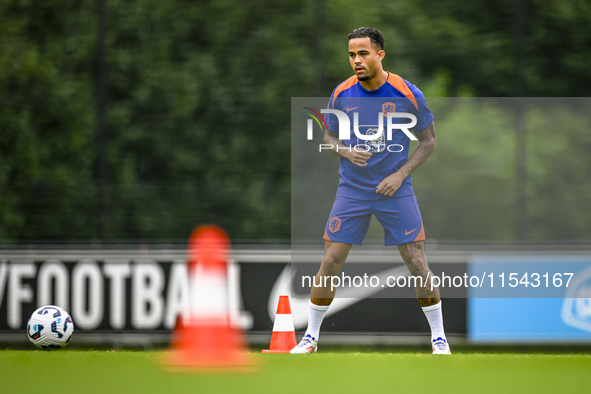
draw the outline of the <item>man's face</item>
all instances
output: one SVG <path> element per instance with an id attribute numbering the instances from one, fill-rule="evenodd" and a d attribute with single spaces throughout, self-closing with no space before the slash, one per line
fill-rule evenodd
<path id="1" fill-rule="evenodd" d="M 349 40 L 349 59 L 353 70 L 360 81 L 366 81 L 376 76 L 378 72 L 382 71 L 381 61 L 385 55 L 384 51 L 371 44 L 371 40 L 368 36 L 363 38 L 356 38 Z"/>

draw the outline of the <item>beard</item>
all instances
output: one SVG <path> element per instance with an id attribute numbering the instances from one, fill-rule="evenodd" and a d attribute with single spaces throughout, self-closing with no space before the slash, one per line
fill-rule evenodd
<path id="1" fill-rule="evenodd" d="M 361 81 L 365 81 L 369 79 L 370 77 L 366 75 L 367 76 L 358 76 L 358 80 Z"/>

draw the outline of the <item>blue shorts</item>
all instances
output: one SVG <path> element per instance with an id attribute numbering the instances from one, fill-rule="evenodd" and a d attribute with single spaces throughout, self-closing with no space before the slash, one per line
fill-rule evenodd
<path id="1" fill-rule="evenodd" d="M 395 197 L 387 197 L 376 200 L 358 200 L 337 196 L 333 205 L 325 230 L 324 239 L 330 241 L 361 245 L 369 227 L 372 214 L 376 216 L 384 229 L 385 246 L 387 246 L 425 240 L 425 234 L 421 216 L 417 201 L 414 195 Z"/>

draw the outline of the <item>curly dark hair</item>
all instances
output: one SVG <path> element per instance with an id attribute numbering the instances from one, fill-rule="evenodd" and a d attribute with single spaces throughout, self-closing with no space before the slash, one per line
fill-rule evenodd
<path id="1" fill-rule="evenodd" d="M 357 38 L 363 38 L 368 37 L 373 45 L 378 46 L 382 51 L 384 48 L 384 44 L 385 40 L 384 36 L 380 30 L 373 28 L 361 27 L 354 30 L 354 31 L 349 34 L 348 39 L 349 40 Z"/>

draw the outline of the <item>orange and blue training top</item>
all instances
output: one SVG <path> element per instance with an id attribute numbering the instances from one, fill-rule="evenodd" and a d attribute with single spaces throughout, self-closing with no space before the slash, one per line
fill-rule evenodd
<path id="1" fill-rule="evenodd" d="M 387 139 L 387 112 L 406 112 L 416 116 L 417 123 L 413 130 L 422 130 L 428 127 L 434 120 L 433 114 L 427 105 L 424 95 L 417 87 L 395 74 L 388 73 L 387 81 L 378 90 L 368 91 L 362 87 L 356 76 L 353 76 L 337 86 L 330 99 L 327 109 L 337 109 L 347 114 L 350 121 L 350 139 L 342 140 L 346 146 L 369 150 L 372 154 L 365 167 L 359 167 L 344 158 L 340 158 L 340 180 L 337 192 L 337 196 L 363 200 L 373 200 L 383 198 L 391 198 L 414 194 L 411 176 L 406 178 L 396 193 L 391 197 L 386 197 L 376 192 L 376 187 L 387 176 L 397 171 L 408 159 L 410 143 L 409 137 L 400 129 L 393 130 L 391 139 Z M 383 132 L 380 137 L 373 140 L 366 140 L 358 138 L 353 130 L 355 126 L 355 112 L 357 116 L 358 132 L 365 136 L 377 134 L 381 116 L 383 127 Z M 335 114 L 327 114 L 325 118 L 329 131 L 339 133 L 339 124 Z M 403 117 L 399 118 L 393 117 L 391 124 L 409 123 L 410 119 Z"/>

